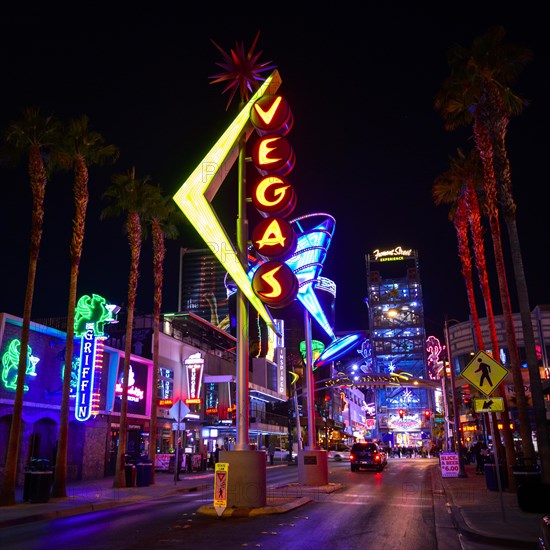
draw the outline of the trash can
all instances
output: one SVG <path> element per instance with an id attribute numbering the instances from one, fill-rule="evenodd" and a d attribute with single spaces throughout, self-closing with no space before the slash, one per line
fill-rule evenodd
<path id="1" fill-rule="evenodd" d="M 25 473 L 23 499 L 32 503 L 44 503 L 49 501 L 51 489 L 51 485 L 53 480 L 53 471 L 28 471 Z"/>
<path id="2" fill-rule="evenodd" d="M 518 465 L 512 467 L 515 482 L 518 505 L 522 511 L 539 513 L 546 511 L 544 507 L 548 508 L 548 502 L 550 502 L 550 497 L 544 487 L 542 481 L 542 477 L 539 465 Z"/>
<path id="3" fill-rule="evenodd" d="M 150 485 L 152 476 L 152 462 L 140 462 L 136 464 L 136 485 L 139 487 L 146 487 Z"/>
<path id="4" fill-rule="evenodd" d="M 126 487 L 134 487 L 136 484 L 136 466 L 132 464 L 126 464 L 125 467 L 125 479 Z"/>
<path id="5" fill-rule="evenodd" d="M 484 467 L 487 489 L 494 491 L 498 491 L 499 489 L 496 466 L 494 463 L 486 463 Z M 499 464 L 499 469 L 500 483 L 502 491 L 508 487 L 506 472 L 502 464 Z"/>

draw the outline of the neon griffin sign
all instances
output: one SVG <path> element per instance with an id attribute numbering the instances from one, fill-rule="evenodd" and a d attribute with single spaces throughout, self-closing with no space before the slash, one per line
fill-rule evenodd
<path id="1" fill-rule="evenodd" d="M 85 295 L 80 298 L 75 309 L 74 329 L 75 337 L 81 337 L 80 356 L 77 374 L 77 388 L 75 408 L 75 418 L 79 421 L 87 421 L 92 414 L 96 415 L 99 410 L 99 391 L 94 391 L 95 387 L 99 388 L 99 374 L 102 367 L 104 340 L 108 337 L 104 333 L 103 328 L 105 323 L 116 323 L 115 315 L 121 309 L 115 305 L 106 304 L 106 299 L 93 293 L 92 297 Z M 98 374 L 98 381 L 94 380 L 96 373 Z"/>
<path id="2" fill-rule="evenodd" d="M 381 251 L 378 249 L 374 250 L 373 253 L 375 260 L 384 261 L 391 261 L 402 260 L 406 256 L 411 256 L 412 249 L 403 249 L 399 246 L 393 249 L 385 251 Z"/>

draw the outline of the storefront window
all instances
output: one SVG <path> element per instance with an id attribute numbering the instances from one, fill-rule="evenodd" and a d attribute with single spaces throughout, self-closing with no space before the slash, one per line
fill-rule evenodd
<path id="1" fill-rule="evenodd" d="M 159 368 L 159 375 L 158 382 L 157 395 L 158 399 L 170 399 L 173 397 L 174 385 L 174 371 L 170 369 L 163 368 Z"/>

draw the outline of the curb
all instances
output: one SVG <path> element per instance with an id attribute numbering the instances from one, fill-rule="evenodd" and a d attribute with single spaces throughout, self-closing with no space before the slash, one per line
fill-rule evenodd
<path id="1" fill-rule="evenodd" d="M 152 500 L 165 497 L 173 494 L 177 494 L 195 492 L 199 490 L 199 486 L 191 486 L 189 487 L 171 489 L 162 494 L 152 495 L 131 495 L 125 498 L 71 507 L 71 506 L 61 509 L 37 513 L 32 515 L 27 515 L 22 517 L 0 520 L 0 529 L 41 521 L 57 519 L 63 517 L 67 517 L 99 511 L 122 506 L 144 500 Z M 56 500 L 62 503 L 69 502 L 69 496 L 67 500 L 60 498 Z"/>
<path id="2" fill-rule="evenodd" d="M 461 535 L 469 541 L 484 544 L 488 546 L 497 546 L 509 548 L 531 549 L 532 550 L 538 548 L 537 544 L 535 543 L 513 538 L 504 538 L 486 535 L 473 530 L 469 527 L 463 517 L 459 507 L 458 507 L 453 503 L 449 505 L 451 512 L 451 517 L 456 528 Z"/>
<path id="3" fill-rule="evenodd" d="M 203 515 L 207 515 L 213 517 L 252 517 L 261 515 L 285 513 L 291 510 L 302 506 L 312 501 L 312 499 L 306 497 L 302 497 L 283 504 L 256 508 L 226 508 L 220 516 L 212 505 L 205 505 L 200 507 L 197 512 Z"/>

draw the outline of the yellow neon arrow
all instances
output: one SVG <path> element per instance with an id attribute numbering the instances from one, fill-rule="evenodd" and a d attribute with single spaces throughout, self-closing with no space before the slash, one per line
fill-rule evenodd
<path id="1" fill-rule="evenodd" d="M 247 272 L 238 260 L 239 254 L 210 204 L 238 155 L 238 141 L 244 130 L 248 139 L 252 131 L 251 125 L 248 124 L 251 110 L 254 103 L 266 93 L 275 94 L 281 83 L 279 72 L 275 70 L 263 83 L 212 148 L 187 179 L 174 196 L 173 199 L 230 275 L 235 283 L 272 330 L 279 335 L 270 313 L 263 302 L 254 294 Z"/>

